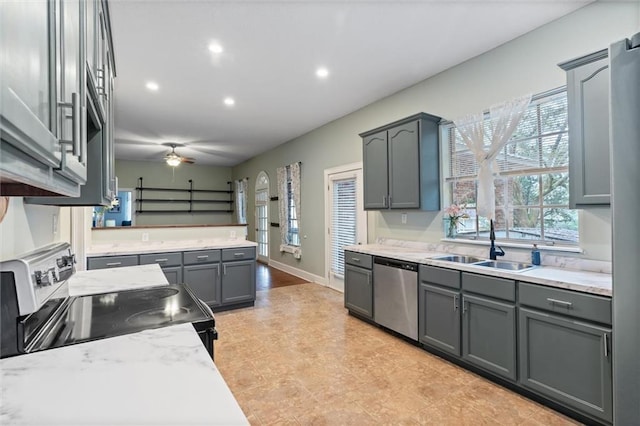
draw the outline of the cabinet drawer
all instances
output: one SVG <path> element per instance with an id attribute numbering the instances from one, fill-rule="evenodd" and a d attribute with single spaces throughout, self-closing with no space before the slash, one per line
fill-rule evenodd
<path id="1" fill-rule="evenodd" d="M 442 286 L 458 289 L 460 288 L 460 271 L 437 267 L 422 265 L 420 265 L 419 274 L 420 282 L 424 282 L 441 285 Z"/>
<path id="2" fill-rule="evenodd" d="M 519 300 L 520 304 L 538 308 L 579 318 L 590 320 L 609 325 L 612 323 L 612 314 L 611 299 L 604 297 L 583 293 L 520 282 L 519 285 Z"/>
<path id="3" fill-rule="evenodd" d="M 203 263 L 210 263 L 219 262 L 221 257 L 220 250 L 203 250 L 199 251 L 189 251 L 183 253 L 184 265 L 196 264 Z"/>
<path id="4" fill-rule="evenodd" d="M 111 268 L 129 266 L 134 266 L 138 265 L 138 255 L 127 255 L 125 256 L 97 257 L 98 258 L 88 258 L 88 270 Z"/>
<path id="5" fill-rule="evenodd" d="M 372 269 L 372 256 L 370 255 L 355 252 L 345 251 L 345 263 L 369 269 Z"/>
<path id="6" fill-rule="evenodd" d="M 255 247 L 242 247 L 244 248 L 226 249 L 222 249 L 222 261 L 229 261 L 240 260 L 255 259 Z"/>
<path id="7" fill-rule="evenodd" d="M 156 263 L 162 266 L 182 266 L 182 252 L 173 252 L 171 253 L 164 253 L 142 254 L 140 256 L 140 265 L 152 264 Z"/>
<path id="8" fill-rule="evenodd" d="M 511 280 L 463 272 L 462 275 L 462 289 L 466 291 L 515 302 L 515 282 Z"/>

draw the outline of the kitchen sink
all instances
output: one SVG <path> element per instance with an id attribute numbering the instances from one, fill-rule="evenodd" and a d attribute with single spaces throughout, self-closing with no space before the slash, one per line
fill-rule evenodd
<path id="1" fill-rule="evenodd" d="M 507 261 L 489 260 L 479 262 L 473 264 L 476 266 L 489 267 L 499 269 L 514 271 L 521 271 L 533 268 L 532 264 L 517 262 Z"/>
<path id="2" fill-rule="evenodd" d="M 463 255 L 448 255 L 446 256 L 434 257 L 433 260 L 440 260 L 452 262 L 463 263 L 474 263 L 484 261 L 484 259 L 476 257 Z"/>

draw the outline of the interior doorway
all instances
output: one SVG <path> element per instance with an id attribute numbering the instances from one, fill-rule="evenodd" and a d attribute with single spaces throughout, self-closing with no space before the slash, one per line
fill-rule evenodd
<path id="1" fill-rule="evenodd" d="M 256 228 L 257 256 L 258 261 L 268 264 L 269 260 L 269 179 L 267 174 L 262 170 L 256 179 L 255 194 L 255 218 Z"/>
<path id="2" fill-rule="evenodd" d="M 325 203 L 326 210 L 325 221 L 327 231 L 326 246 L 326 260 L 327 282 L 328 286 L 339 291 L 344 291 L 344 246 L 367 243 L 367 217 L 363 207 L 363 186 L 362 163 L 352 164 L 325 170 L 325 186 L 326 190 Z"/>

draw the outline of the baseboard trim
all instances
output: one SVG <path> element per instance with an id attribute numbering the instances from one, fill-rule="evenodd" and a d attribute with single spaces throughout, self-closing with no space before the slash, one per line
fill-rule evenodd
<path id="1" fill-rule="evenodd" d="M 317 283 L 323 285 L 327 286 L 327 281 L 325 277 L 319 276 L 283 263 L 269 259 L 269 266 L 282 271 L 311 282 Z"/>

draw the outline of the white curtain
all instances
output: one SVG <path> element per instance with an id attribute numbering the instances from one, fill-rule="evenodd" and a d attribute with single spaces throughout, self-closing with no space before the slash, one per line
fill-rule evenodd
<path id="1" fill-rule="evenodd" d="M 247 217 L 247 212 L 246 208 L 247 202 L 248 178 L 246 178 L 235 181 L 236 204 L 235 213 L 236 219 L 236 223 L 246 223 Z"/>
<path id="2" fill-rule="evenodd" d="M 295 207 L 296 216 L 299 233 L 301 229 L 301 193 L 300 189 L 301 175 L 301 162 L 297 162 L 290 165 L 290 169 L 292 186 L 292 196 Z M 302 236 L 300 233 L 299 235 L 300 239 Z M 301 238 L 300 243 L 301 245 Z"/>
<path id="3" fill-rule="evenodd" d="M 278 197 L 279 219 L 279 225 L 281 240 L 281 245 L 287 245 L 288 228 L 287 213 L 287 174 L 286 167 L 277 168 L 277 189 Z"/>
<path id="4" fill-rule="evenodd" d="M 477 186 L 477 214 L 491 219 L 495 219 L 495 199 L 494 174 L 498 173 L 496 159 L 500 152 L 512 135 L 531 101 L 531 94 L 491 107 L 490 109 L 489 132 L 489 145 L 485 147 L 485 139 L 484 134 L 485 122 L 483 113 L 471 114 L 454 120 L 455 125 L 467 147 L 474 155 L 478 165 Z"/>

